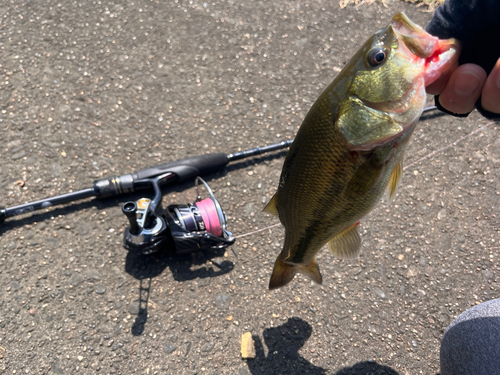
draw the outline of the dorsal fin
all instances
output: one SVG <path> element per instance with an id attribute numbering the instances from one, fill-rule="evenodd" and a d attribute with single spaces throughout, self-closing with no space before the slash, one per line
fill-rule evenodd
<path id="1" fill-rule="evenodd" d="M 264 212 L 271 214 L 279 218 L 278 214 L 277 205 L 277 193 L 276 193 L 267 204 L 264 208 L 263 211 Z"/>
<path id="2" fill-rule="evenodd" d="M 357 229 L 359 222 L 353 225 L 342 232 L 338 235 L 331 239 L 328 243 L 330 251 L 335 255 L 340 258 L 353 258 L 358 256 L 360 248 L 361 243 L 361 239 Z"/>

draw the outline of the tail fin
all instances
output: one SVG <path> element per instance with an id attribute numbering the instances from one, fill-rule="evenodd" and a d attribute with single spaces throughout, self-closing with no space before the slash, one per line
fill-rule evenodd
<path id="1" fill-rule="evenodd" d="M 284 262 L 278 257 L 275 263 L 272 275 L 270 280 L 269 287 L 270 290 L 278 288 L 284 286 L 294 279 L 295 273 L 301 273 L 307 276 L 317 283 L 322 285 L 322 277 L 315 259 L 311 263 L 307 265 L 295 265 L 289 264 Z"/>
<path id="2" fill-rule="evenodd" d="M 322 285 L 322 277 L 319 268 L 315 259 L 308 265 L 304 266 L 299 266 L 297 271 L 307 276 L 312 280 L 318 284 Z"/>

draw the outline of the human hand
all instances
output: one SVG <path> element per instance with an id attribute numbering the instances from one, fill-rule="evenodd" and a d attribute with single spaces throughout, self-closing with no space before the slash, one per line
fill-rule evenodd
<path id="1" fill-rule="evenodd" d="M 474 107 L 481 95 L 481 105 L 487 111 L 494 113 L 500 114 L 500 60 L 499 58 L 488 76 L 484 69 L 478 65 L 469 63 L 461 65 L 453 69 L 426 88 L 428 93 L 434 95 L 439 95 L 439 101 L 442 106 L 449 111 L 454 113 L 463 114 L 470 112 Z"/>

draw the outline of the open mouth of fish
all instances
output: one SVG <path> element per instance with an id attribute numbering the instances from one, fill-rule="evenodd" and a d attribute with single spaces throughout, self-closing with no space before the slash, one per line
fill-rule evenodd
<path id="1" fill-rule="evenodd" d="M 443 72 L 447 71 L 457 61 L 459 46 L 457 41 L 453 39 L 441 40 L 429 34 L 410 20 L 403 14 L 397 14 L 392 21 L 391 26 L 399 41 L 397 53 L 413 63 L 419 65 L 422 72 L 415 80 L 406 93 L 396 100 L 384 102 L 375 102 L 363 101 L 365 105 L 373 109 L 395 115 L 404 113 L 410 109 L 415 102 L 420 102 L 425 103 L 425 87 L 429 85 L 439 78 Z M 418 110 L 418 117 L 422 110 Z"/>
<path id="2" fill-rule="evenodd" d="M 439 78 L 442 74 L 446 74 L 457 63 L 459 47 L 458 43 L 453 39 L 441 40 L 429 34 L 412 22 L 404 14 L 400 13 L 395 16 L 387 29 L 382 29 L 383 33 L 390 32 L 397 40 L 397 47 L 392 47 L 393 59 L 388 69 L 394 69 L 394 76 L 398 79 L 407 80 L 390 86 L 391 81 L 386 81 L 387 86 L 380 89 L 392 90 L 385 98 L 389 97 L 393 100 L 384 99 L 384 95 L 351 95 L 352 106 L 365 107 L 358 110 L 359 115 L 356 120 L 367 124 L 359 126 L 355 129 L 351 129 L 347 126 L 345 121 L 340 121 L 338 126 L 344 134 L 348 148 L 353 151 L 368 151 L 392 141 L 417 122 L 423 111 L 426 100 L 426 87 Z M 390 42 L 394 43 L 393 37 Z M 398 71 L 399 68 L 405 72 Z"/>
<path id="3" fill-rule="evenodd" d="M 429 85 L 439 78 L 442 73 L 446 71 L 453 65 L 457 63 L 458 58 L 458 54 L 460 47 L 458 41 L 451 39 L 442 40 L 429 34 L 419 26 L 411 21 L 402 12 L 393 18 L 390 26 L 396 35 L 399 41 L 398 48 L 398 52 L 411 62 L 422 65 L 422 75 L 425 87 Z"/>

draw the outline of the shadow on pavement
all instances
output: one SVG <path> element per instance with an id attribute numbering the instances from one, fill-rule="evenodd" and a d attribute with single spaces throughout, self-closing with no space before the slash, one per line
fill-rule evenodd
<path id="1" fill-rule="evenodd" d="M 254 335 L 252 338 L 255 342 L 256 358 L 247 360 L 247 364 L 251 374 L 263 374 L 267 375 L 274 374 L 299 375 L 305 374 L 312 375 L 317 375 L 326 374 L 328 370 L 314 365 L 300 356 L 299 352 L 300 348 L 304 345 L 312 333 L 312 327 L 305 321 L 296 317 L 288 319 L 286 323 L 280 326 L 272 328 L 268 328 L 263 331 L 263 336 L 267 350 L 267 357 L 265 354 L 265 349 L 259 337 Z M 390 367 L 371 361 L 364 361 L 338 371 L 334 375 L 399 375 L 399 373 Z"/>
<path id="2" fill-rule="evenodd" d="M 172 273 L 175 280 L 180 282 L 199 278 L 216 277 L 229 272 L 234 268 L 234 264 L 229 260 L 222 258 L 226 249 L 201 251 L 185 255 L 178 255 L 166 251 L 145 255 L 128 252 L 126 259 L 125 271 L 136 279 L 141 280 L 158 276 L 168 267 Z M 206 262 L 210 262 L 214 267 L 206 266 Z M 193 269 L 191 268 L 194 266 L 203 266 Z"/>
<path id="3" fill-rule="evenodd" d="M 214 277 L 222 275 L 229 272 L 234 268 L 234 264 L 230 261 L 222 259 L 225 249 L 217 250 L 193 253 L 186 255 L 178 255 L 170 253 L 166 251 L 146 255 L 129 252 L 126 259 L 125 271 L 132 276 L 140 281 L 138 307 L 138 311 L 137 316 L 132 326 L 131 331 L 134 336 L 141 335 L 144 331 L 148 316 L 147 309 L 151 285 L 151 279 L 159 275 L 168 267 L 171 271 L 176 281 L 185 281 L 200 278 Z M 215 268 L 205 265 L 208 263 L 214 264 Z M 203 266 L 192 270 L 191 266 Z"/>
<path id="4" fill-rule="evenodd" d="M 376 362 L 368 361 L 360 362 L 350 367 L 339 370 L 335 375 L 400 375 L 395 370 L 387 366 L 378 364 Z"/>
<path id="5" fill-rule="evenodd" d="M 256 358 L 247 360 L 247 364 L 249 369 L 252 374 L 275 374 L 300 375 L 304 374 L 313 375 L 325 374 L 327 370 L 312 364 L 300 356 L 298 352 L 312 334 L 312 327 L 306 322 L 298 317 L 289 318 L 286 323 L 280 326 L 272 328 L 268 328 L 263 331 L 263 336 L 268 353 L 266 357 L 263 345 L 258 336 L 252 336 L 255 342 L 256 354 Z"/>

